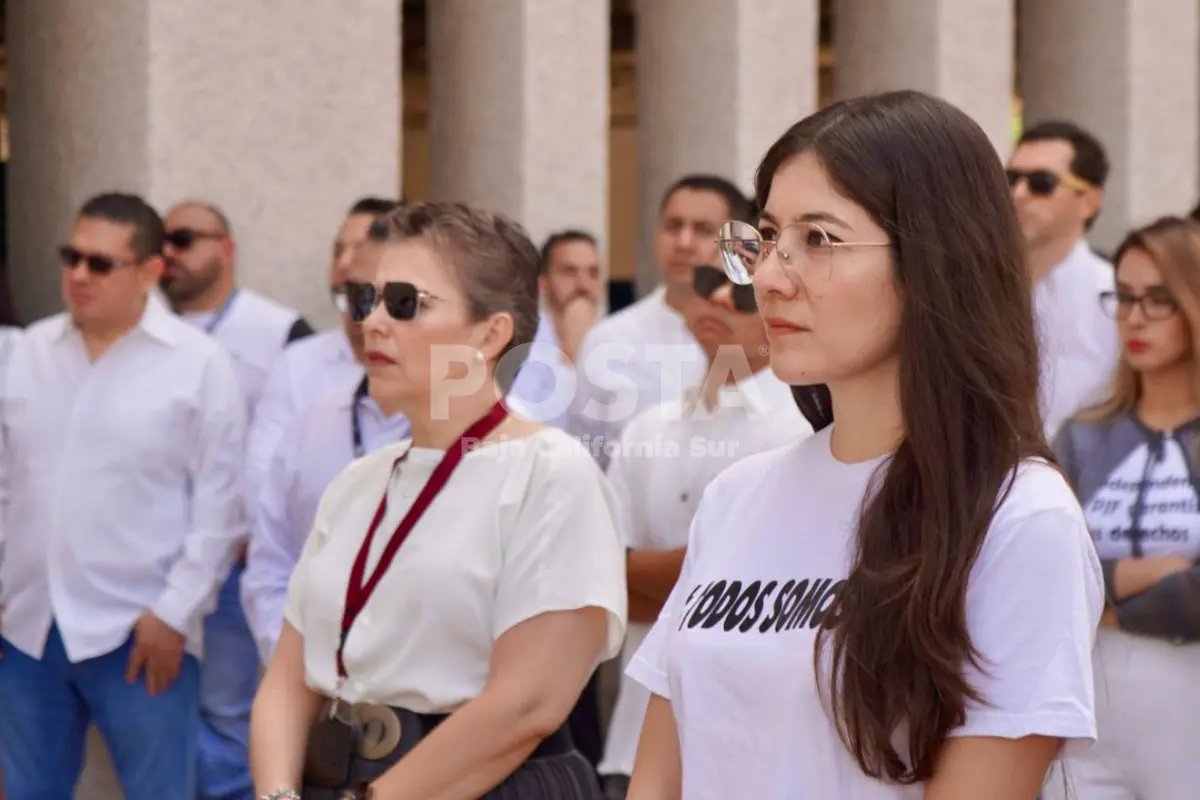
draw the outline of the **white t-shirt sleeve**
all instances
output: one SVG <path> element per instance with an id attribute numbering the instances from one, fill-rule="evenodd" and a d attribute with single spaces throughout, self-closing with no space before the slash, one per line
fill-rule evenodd
<path id="1" fill-rule="evenodd" d="M 624 549 L 619 529 L 618 512 L 609 483 L 586 450 L 564 435 L 562 444 L 556 445 L 539 458 L 522 507 L 511 530 L 503 532 L 501 572 L 498 579 L 493 614 L 493 634 L 496 639 L 512 627 L 541 613 L 598 607 L 608 612 L 608 628 L 603 660 L 618 654 L 625 632 L 627 609 Z"/>
<path id="2" fill-rule="evenodd" d="M 653 694 L 670 699 L 667 669 L 669 638 L 679 629 L 682 617 L 687 612 L 690 599 L 687 588 L 692 583 L 690 579 L 700 552 L 701 533 L 707 511 L 720 501 L 715 499 L 718 482 L 714 481 L 706 489 L 696 510 L 689 532 L 688 543 L 679 577 L 660 614 L 626 668 L 626 674 Z"/>
<path id="3" fill-rule="evenodd" d="M 981 669 L 969 666 L 965 677 L 986 702 L 968 704 L 966 722 L 951 735 L 1014 738 L 1037 735 L 1094 741 L 1096 734 L 1092 653 L 1103 605 L 1103 583 L 1097 556 L 1079 509 L 1049 508 L 1005 521 L 1002 507 L 971 574 L 966 605 L 968 627 Z"/>

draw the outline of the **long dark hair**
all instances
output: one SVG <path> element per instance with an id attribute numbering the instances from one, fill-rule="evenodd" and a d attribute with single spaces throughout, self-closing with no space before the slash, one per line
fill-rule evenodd
<path id="1" fill-rule="evenodd" d="M 964 722 L 968 703 L 988 702 L 965 678 L 970 663 L 986 671 L 970 638 L 966 615 L 967 582 L 996 510 L 1009 489 L 1016 465 L 1030 456 L 1054 461 L 1045 440 L 1038 405 L 1038 351 L 1024 246 L 1000 160 L 985 134 L 968 116 L 945 101 L 909 90 L 859 98 L 834 104 L 792 126 L 767 152 L 755 177 L 758 207 L 765 207 L 775 172 L 806 150 L 817 154 L 838 190 L 865 209 L 893 243 L 894 276 L 903 307 L 899 336 L 899 391 L 904 437 L 873 492 L 863 499 L 853 565 L 827 628 L 819 632 L 815 660 L 839 735 L 865 774 L 905 784 L 928 780 L 949 733 Z M 818 428 L 833 421 L 827 388 L 802 388 L 797 400 Z M 832 655 L 828 672 L 821 667 L 826 649 Z M 904 733 L 904 751 L 896 747 L 895 733 Z"/>

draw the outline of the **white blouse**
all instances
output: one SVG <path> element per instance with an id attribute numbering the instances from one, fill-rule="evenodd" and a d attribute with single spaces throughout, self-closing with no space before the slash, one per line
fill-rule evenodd
<path id="1" fill-rule="evenodd" d="M 620 650 L 627 618 L 624 552 L 612 490 L 589 453 L 572 436 L 548 428 L 528 437 L 485 445 L 467 454 L 406 539 L 351 628 L 343 652 L 347 676 L 340 688 L 335 659 L 350 570 L 386 487 L 389 508 L 372 541 L 363 581 L 370 577 L 391 535 L 445 452 L 415 447 L 393 474 L 391 467 L 409 443 L 388 446 L 352 463 L 331 482 L 320 503 L 312 530 L 290 583 L 285 618 L 303 636 L 306 679 L 312 689 L 344 700 L 401 706 L 420 713 L 445 713 L 478 696 L 486 683 L 494 641 L 513 626 L 545 612 L 597 606 L 608 612 L 607 639 L 600 661 L 614 657 Z"/>

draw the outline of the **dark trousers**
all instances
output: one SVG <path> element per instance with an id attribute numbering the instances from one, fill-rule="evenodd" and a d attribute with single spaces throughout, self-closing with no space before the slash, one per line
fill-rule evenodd
<path id="1" fill-rule="evenodd" d="M 592 766 L 593 770 L 603 757 L 604 739 L 601 729 L 597 674 L 593 673 L 568 719 L 567 724 L 576 748 Z"/>

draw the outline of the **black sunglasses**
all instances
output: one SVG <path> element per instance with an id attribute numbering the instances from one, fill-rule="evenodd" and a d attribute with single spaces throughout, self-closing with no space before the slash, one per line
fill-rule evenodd
<path id="1" fill-rule="evenodd" d="M 694 267 L 693 276 L 693 290 L 698 296 L 709 299 L 726 284 L 730 282 L 724 270 L 709 265 L 702 265 Z M 732 296 L 734 308 L 741 313 L 756 313 L 758 309 L 752 285 L 744 285 L 734 284 L 732 288 Z"/>
<path id="2" fill-rule="evenodd" d="M 422 299 L 434 296 L 407 282 L 391 282 L 384 284 L 380 291 L 374 284 L 366 283 L 346 282 L 343 287 L 349 315 L 352 321 L 362 323 L 381 302 L 390 317 L 396 320 L 410 320 L 416 317 Z"/>
<path id="3" fill-rule="evenodd" d="M 62 246 L 57 250 L 64 269 L 70 270 L 82 262 L 88 271 L 95 275 L 107 275 L 119 266 L 138 263 L 134 261 L 125 261 L 101 254 L 85 253 L 71 246 Z"/>
<path id="4" fill-rule="evenodd" d="M 1073 188 L 1083 190 L 1089 188 L 1087 182 L 1070 174 L 1060 175 L 1044 169 L 1025 171 L 1010 168 L 1005 171 L 1010 187 L 1015 189 L 1020 182 L 1024 180 L 1031 195 L 1039 197 L 1051 196 L 1061 182 Z"/>
<path id="5" fill-rule="evenodd" d="M 224 238 L 224 234 L 200 231 L 190 228 L 183 227 L 168 231 L 164 236 L 164 242 L 181 251 L 185 251 L 191 248 L 199 239 L 219 239 Z"/>

